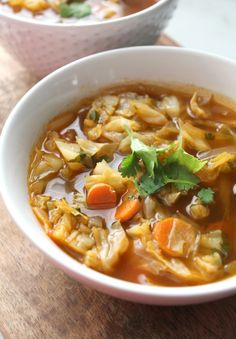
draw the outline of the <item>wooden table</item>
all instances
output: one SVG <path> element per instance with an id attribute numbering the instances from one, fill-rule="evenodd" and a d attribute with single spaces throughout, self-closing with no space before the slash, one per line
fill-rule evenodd
<path id="1" fill-rule="evenodd" d="M 44 257 L 19 231 L 15 225 L 1 200 L 0 201 L 0 330 L 6 338 L 17 339 L 44 339 L 77 338 L 81 339 L 112 338 L 118 339 L 127 338 L 157 338 L 164 339 L 179 338 L 184 339 L 195 338 L 230 339 L 236 338 L 236 296 L 216 302 L 196 306 L 174 307 L 163 307 L 140 305 L 115 299 L 84 287 L 61 272 L 47 262 Z M 37 80 L 29 74 L 0 47 L 0 129 L 15 103 Z M 171 40 L 165 39 L 161 43 L 172 44 Z"/>

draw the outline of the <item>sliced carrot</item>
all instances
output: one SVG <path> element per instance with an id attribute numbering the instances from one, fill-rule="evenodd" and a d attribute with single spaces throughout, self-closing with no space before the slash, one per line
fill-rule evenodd
<path id="1" fill-rule="evenodd" d="M 187 257 L 190 248 L 193 244 L 196 237 L 196 232 L 193 226 L 178 218 L 169 217 L 155 224 L 153 234 L 155 238 L 158 242 L 160 248 L 167 254 L 171 256 L 178 257 Z"/>
<path id="2" fill-rule="evenodd" d="M 111 186 L 107 184 L 100 183 L 94 185 L 88 190 L 87 195 L 87 204 L 89 208 L 96 209 L 108 209 L 116 206 L 117 200 L 117 195 L 115 190 Z"/>
<path id="3" fill-rule="evenodd" d="M 140 211 L 142 204 L 142 202 L 137 198 L 134 199 L 126 200 L 118 207 L 116 211 L 115 216 L 116 219 L 122 221 L 120 222 L 125 222 L 131 219 Z"/>

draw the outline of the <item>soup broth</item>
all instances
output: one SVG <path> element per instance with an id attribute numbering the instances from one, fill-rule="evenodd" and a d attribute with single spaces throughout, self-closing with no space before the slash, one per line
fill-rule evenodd
<path id="1" fill-rule="evenodd" d="M 50 121 L 42 137 L 34 148 L 30 161 L 28 181 L 30 203 L 35 214 L 48 236 L 70 255 L 80 262 L 94 269 L 117 278 L 142 284 L 173 286 L 181 286 L 205 284 L 228 277 L 236 273 L 236 211 L 234 207 L 236 203 L 236 117 L 234 109 L 220 103 L 215 95 L 198 89 L 183 91 L 151 85 L 134 84 L 106 90 L 95 97 L 81 101 L 78 109 L 74 112 L 63 113 Z"/>
<path id="2" fill-rule="evenodd" d="M 18 16 L 29 18 L 33 18 L 39 21 L 50 22 L 78 23 L 108 20 L 125 16 L 138 12 L 146 8 L 151 6 L 157 2 L 156 0 L 136 0 L 132 1 L 128 0 L 99 0 L 71 1 L 53 0 L 49 1 L 45 0 L 0 0 L 0 11 L 12 13 Z"/>

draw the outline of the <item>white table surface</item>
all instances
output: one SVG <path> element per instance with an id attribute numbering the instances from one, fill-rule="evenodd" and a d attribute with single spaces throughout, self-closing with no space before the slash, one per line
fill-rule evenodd
<path id="1" fill-rule="evenodd" d="M 179 0 L 178 7 L 165 32 L 183 46 L 203 50 L 210 52 L 219 54 L 236 60 L 236 0 Z"/>

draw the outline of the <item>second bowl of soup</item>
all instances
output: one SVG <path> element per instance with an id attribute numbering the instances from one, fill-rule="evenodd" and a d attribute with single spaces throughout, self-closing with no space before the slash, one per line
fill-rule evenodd
<path id="1" fill-rule="evenodd" d="M 28 1 L 8 1 L 0 0 L 0 35 L 1 43 L 30 71 L 42 77 L 65 64 L 84 56 L 109 49 L 129 46 L 154 44 L 170 18 L 177 4 L 177 0 L 115 1 L 109 0 L 105 1 L 87 0 L 82 2 L 46 1 L 42 0 Z"/>

